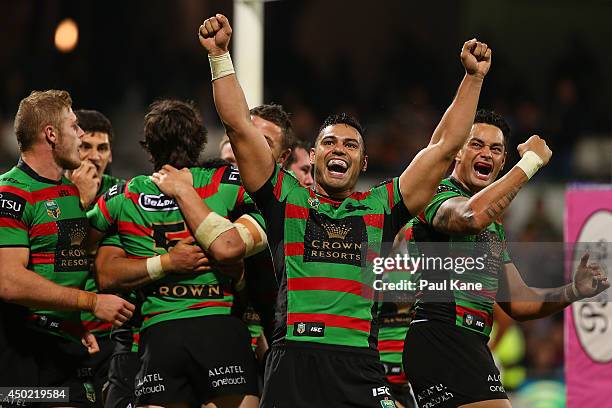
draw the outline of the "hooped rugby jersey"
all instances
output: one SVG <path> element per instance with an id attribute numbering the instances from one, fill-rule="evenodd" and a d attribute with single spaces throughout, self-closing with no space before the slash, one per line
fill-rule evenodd
<path id="1" fill-rule="evenodd" d="M 399 188 L 399 178 L 395 178 L 364 192 L 355 192 L 340 202 L 315 193 L 310 189 L 301 187 L 295 178 L 277 166 L 270 178 L 253 196 L 266 222 L 268 239 L 280 287 L 276 311 L 276 324 L 273 343 L 286 341 L 343 346 L 375 350 L 377 333 L 376 317 L 377 305 L 371 292 L 373 275 L 367 270 L 372 258 L 381 255 L 383 242 L 392 243 L 396 233 L 411 219 L 402 199 Z"/>
<path id="2" fill-rule="evenodd" d="M 65 177 L 58 181 L 50 180 L 39 175 L 21 159 L 18 164 L 6 173 L 0 176 L 0 248 L 25 247 L 30 250 L 27 268 L 49 280 L 63 286 L 83 289 L 89 272 L 89 260 L 83 244 L 89 228 L 85 212 L 81 207 L 78 189 Z M 32 328 L 77 341 L 84 331 L 79 311 L 59 311 L 30 308 L 29 318 Z"/>
<path id="3" fill-rule="evenodd" d="M 477 235 L 447 235 L 436 231 L 432 226 L 433 220 L 439 207 L 448 199 L 456 197 L 468 197 L 473 196 L 453 177 L 442 180 L 435 195 L 423 212 L 412 220 L 405 232 L 409 251 L 414 251 L 418 254 L 428 251 L 427 247 L 432 248 L 431 243 L 445 243 L 446 254 L 452 254 L 455 247 L 464 253 L 468 249 L 467 255 L 483 259 L 484 268 L 467 268 L 459 272 L 449 269 L 418 270 L 415 275 L 417 280 L 423 279 L 434 284 L 447 283 L 443 291 L 440 286 L 427 287 L 417 293 L 417 300 L 414 307 L 416 312 L 415 320 L 436 320 L 446 322 L 489 337 L 493 322 L 493 304 L 497 295 L 499 274 L 502 273 L 504 264 L 511 262 L 506 246 L 505 234 L 502 222 L 495 221 Z M 481 283 L 483 288 L 462 290 L 459 286 L 452 287 L 449 282 L 455 278 L 465 283 Z"/>
<path id="4" fill-rule="evenodd" d="M 127 183 L 114 186 L 97 202 L 93 210 L 88 213 L 91 225 L 98 230 L 107 233 L 113 229 L 117 231 L 123 248 L 130 258 L 142 259 L 166 253 L 179 240 L 192 235 L 175 201 L 161 192 L 148 176 L 137 176 Z M 233 293 L 229 277 L 214 269 L 208 272 L 200 274 L 170 274 L 142 288 L 145 297 L 142 306 L 143 330 L 152 325 L 163 321 L 211 315 L 229 315 L 233 302 Z M 216 168 L 190 168 L 192 175 L 195 189 L 211 210 L 222 216 L 235 219 L 246 212 L 263 225 L 261 217 L 256 211 L 252 201 L 241 186 L 238 171 L 235 167 L 224 166 Z"/>

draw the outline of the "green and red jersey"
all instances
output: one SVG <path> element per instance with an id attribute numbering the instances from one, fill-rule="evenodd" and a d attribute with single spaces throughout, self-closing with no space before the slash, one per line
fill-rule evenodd
<path id="1" fill-rule="evenodd" d="M 407 379 L 403 369 L 402 360 L 405 339 L 411 319 L 408 313 L 398 312 L 394 306 L 394 313 L 381 313 L 379 319 L 378 348 L 381 362 L 384 366 L 388 381 L 393 384 L 407 384 Z"/>
<path id="2" fill-rule="evenodd" d="M 243 315 L 242 319 L 247 326 L 251 339 L 251 346 L 254 352 L 256 350 L 259 337 L 263 334 L 263 327 L 261 323 L 261 319 L 258 313 L 254 310 L 252 306 L 248 306 Z"/>
<path id="3" fill-rule="evenodd" d="M 277 317 L 273 343 L 286 341 L 351 347 L 355 350 L 376 350 L 377 327 L 374 321 L 377 314 L 377 305 L 372 295 L 373 274 L 367 271 L 371 258 L 380 254 L 384 242 L 391 243 L 399 229 L 409 221 L 410 215 L 403 202 L 399 188 L 399 179 L 395 178 L 365 192 L 355 192 L 343 200 L 337 201 L 300 186 L 298 180 L 277 166 L 271 177 L 253 196 L 265 220 L 268 239 L 280 287 L 276 312 Z"/>
<path id="4" fill-rule="evenodd" d="M 83 289 L 89 272 L 89 260 L 86 252 L 82 245 L 89 228 L 85 212 L 81 207 L 78 189 L 65 177 L 58 181 L 48 179 L 39 175 L 22 160 L 15 167 L 0 177 L 0 247 L 22 247 L 29 248 L 29 259 L 27 267 L 45 278 L 62 286 Z M 77 341 L 83 331 L 79 311 L 59 311 L 30 308 L 30 318 L 33 328 Z"/>
<path id="5" fill-rule="evenodd" d="M 98 319 L 90 312 L 82 312 L 81 317 L 84 327 L 89 331 L 99 337 L 108 336 L 112 328 L 112 323 L 107 322 L 103 322 Z M 89 210 L 93 209 L 97 200 L 107 192 L 113 185 L 125 182 L 124 180 L 107 174 L 103 174 L 101 180 L 100 186 L 96 194 L 96 198 L 88 209 Z M 96 293 L 98 293 L 98 289 L 94 277 L 90 274 L 85 285 L 85 290 Z M 119 238 L 115 235 L 106 236 L 100 244 L 100 246 L 107 245 L 115 245 L 119 246 Z"/>
<path id="6" fill-rule="evenodd" d="M 148 176 L 137 176 L 127 183 L 114 186 L 97 202 L 93 210 L 88 213 L 92 227 L 106 233 L 114 230 L 118 233 L 122 247 L 130 258 L 143 259 L 166 253 L 178 240 L 192 236 L 175 201 L 161 193 Z M 170 274 L 142 288 L 145 298 L 142 306 L 143 330 L 152 325 L 163 321 L 211 315 L 230 315 L 233 299 L 233 295 L 230 279 L 218 270 L 200 274 Z M 260 222 L 262 218 L 256 212 L 249 197 L 241 186 L 238 171 L 235 167 L 223 166 L 216 168 L 191 168 L 195 189 L 211 210 L 222 216 L 234 219 L 247 212 Z"/>
<path id="7" fill-rule="evenodd" d="M 462 282 L 482 284 L 482 290 L 459 290 L 448 285 L 445 291 L 424 290 L 417 293 L 415 321 L 426 320 L 443 321 L 486 336 L 490 334 L 493 322 L 493 304 L 497 295 L 499 274 L 503 273 L 503 264 L 511 262 L 506 246 L 505 233 L 501 222 L 495 221 L 477 235 L 449 235 L 438 232 L 433 228 L 432 223 L 438 209 L 446 200 L 456 197 L 468 197 L 473 196 L 453 177 L 442 180 L 433 199 L 419 216 L 413 219 L 406 230 L 409 252 L 418 249 L 420 253 L 430 243 L 439 243 L 444 245 L 447 254 L 453 253 L 455 247 L 463 251 L 471 247 L 473 257 L 485 257 L 484 268 L 471 268 L 459 273 L 452 270 L 420 270 L 415 273 L 416 280 L 424 279 L 430 282 L 447 282 L 458 277 Z"/>

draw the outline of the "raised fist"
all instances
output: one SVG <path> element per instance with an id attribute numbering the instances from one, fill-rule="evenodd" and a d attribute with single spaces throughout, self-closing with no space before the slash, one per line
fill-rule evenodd
<path id="1" fill-rule="evenodd" d="M 521 158 L 525 153 L 527 151 L 531 151 L 537 154 L 543 161 L 545 166 L 548 163 L 552 155 L 552 152 L 544 140 L 537 135 L 533 135 L 525 142 L 519 145 L 518 145 L 517 149 Z"/>
<path id="2" fill-rule="evenodd" d="M 199 28 L 198 35 L 200 43 L 207 51 L 209 55 L 214 56 L 225 54 L 228 50 L 228 47 L 232 32 L 232 29 L 227 18 L 221 14 L 216 14 L 215 16 L 205 20 Z"/>
<path id="3" fill-rule="evenodd" d="M 464 43 L 460 56 L 463 65 L 467 74 L 476 76 L 483 78 L 488 73 L 491 63 L 492 50 L 484 43 L 478 41 L 474 38 Z"/>

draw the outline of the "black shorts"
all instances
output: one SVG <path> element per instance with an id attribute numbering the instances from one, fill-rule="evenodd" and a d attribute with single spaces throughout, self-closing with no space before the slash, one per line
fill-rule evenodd
<path id="1" fill-rule="evenodd" d="M 264 389 L 260 408 L 312 408 L 316 407 L 353 408 L 392 408 L 396 407 L 385 381 L 384 371 L 376 351 L 364 350 L 355 351 L 348 347 L 311 344 L 295 344 L 295 342 L 288 342 L 282 345 L 273 345 L 267 358 L 264 382 Z"/>
<path id="2" fill-rule="evenodd" d="M 96 396 L 96 401 L 95 406 L 99 408 L 104 407 L 102 393 L 104 387 L 108 379 L 108 372 L 114 347 L 108 333 L 106 336 L 100 337 L 96 337 L 100 350 L 99 352 L 87 358 L 85 365 L 87 372 L 83 372 L 90 378 L 91 376 Z"/>
<path id="3" fill-rule="evenodd" d="M 404 347 L 403 362 L 405 371 L 419 406 L 433 406 L 437 408 L 456 407 L 465 404 L 494 399 L 508 399 L 500 380 L 500 375 L 487 344 L 486 337 L 446 323 L 434 321 L 412 323 L 408 331 Z"/>
<path id="4" fill-rule="evenodd" d="M 250 345 L 250 336 L 245 324 L 239 319 L 229 316 L 206 316 L 202 317 L 180 319 L 158 323 L 146 329 L 141 333 L 139 354 L 141 363 L 141 368 L 136 378 L 136 394 L 138 405 L 164 405 L 174 403 L 186 403 L 199 406 L 223 395 L 258 395 L 256 360 Z"/>
<path id="5" fill-rule="evenodd" d="M 129 406 L 133 407 L 136 405 L 135 388 L 135 379 L 140 367 L 140 360 L 137 352 L 125 351 L 127 352 L 116 353 L 112 356 L 108 373 L 108 386 L 106 390 L 106 394 L 105 407 L 112 408 L 126 408 Z"/>
<path id="6" fill-rule="evenodd" d="M 86 362 L 89 356 L 84 345 L 55 336 L 26 329 L 20 333 L 20 344 L 11 344 L 1 352 L 1 364 L 0 386 L 69 387 L 69 402 L 35 403 L 25 403 L 21 401 L 2 401 L 0 404 L 3 408 L 17 406 L 39 407 L 58 406 L 85 407 L 92 408 L 96 406 L 97 397 L 93 383 L 91 372 L 86 366 Z"/>

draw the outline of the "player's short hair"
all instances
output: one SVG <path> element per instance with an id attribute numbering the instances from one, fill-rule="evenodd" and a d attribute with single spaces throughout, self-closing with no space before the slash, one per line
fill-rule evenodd
<path id="1" fill-rule="evenodd" d="M 285 111 L 281 105 L 275 104 L 271 104 L 265 104 L 255 107 L 250 110 L 250 114 L 253 116 L 257 116 L 273 123 L 281 128 L 283 139 L 283 149 L 289 149 L 294 142 L 293 129 L 289 114 Z"/>
<path id="2" fill-rule="evenodd" d="M 299 149 L 304 149 L 308 154 L 310 151 L 310 145 L 308 142 L 298 139 L 292 144 L 291 149 L 291 153 L 287 159 L 283 164 L 283 168 L 288 169 L 289 169 L 291 165 L 295 163 L 297 160 L 296 150 Z"/>
<path id="3" fill-rule="evenodd" d="M 106 133 L 108 136 L 109 142 L 112 146 L 113 135 L 114 137 L 113 129 L 110 120 L 105 115 L 98 111 L 81 109 L 74 112 L 78 119 L 78 124 L 85 133 L 91 133 L 95 132 Z"/>
<path id="4" fill-rule="evenodd" d="M 14 129 L 17 139 L 20 151 L 24 152 L 30 149 L 34 143 L 40 131 L 49 124 L 59 129 L 61 126 L 62 113 L 64 109 L 70 109 L 72 105 L 72 100 L 70 95 L 67 91 L 61 90 L 48 90 L 44 91 L 32 91 L 30 95 L 20 101 L 19 107 L 14 120 Z"/>
<path id="5" fill-rule="evenodd" d="M 484 109 L 479 109 L 476 113 L 474 121 L 474 124 L 479 123 L 488 124 L 496 127 L 500 129 L 504 137 L 504 145 L 506 152 L 508 149 L 508 147 L 511 136 L 511 132 L 510 127 L 504 118 L 499 114 L 492 110 Z"/>
<path id="6" fill-rule="evenodd" d="M 350 126 L 357 130 L 361 137 L 363 142 L 362 145 L 364 155 L 366 151 L 365 144 L 365 139 L 364 134 L 365 130 L 359 121 L 356 117 L 348 113 L 336 113 L 328 116 L 324 121 L 320 127 L 317 135 L 317 139 L 315 143 L 318 143 L 321 132 L 327 127 L 332 125 L 343 124 Z"/>
<path id="7" fill-rule="evenodd" d="M 166 163 L 178 168 L 197 166 L 200 153 L 206 145 L 207 139 L 207 130 L 203 124 L 201 116 L 193 104 L 177 100 L 164 99 L 153 102 L 150 106 L 144 120 L 144 140 L 140 142 L 143 147 L 150 155 L 155 170 L 159 169 Z"/>

